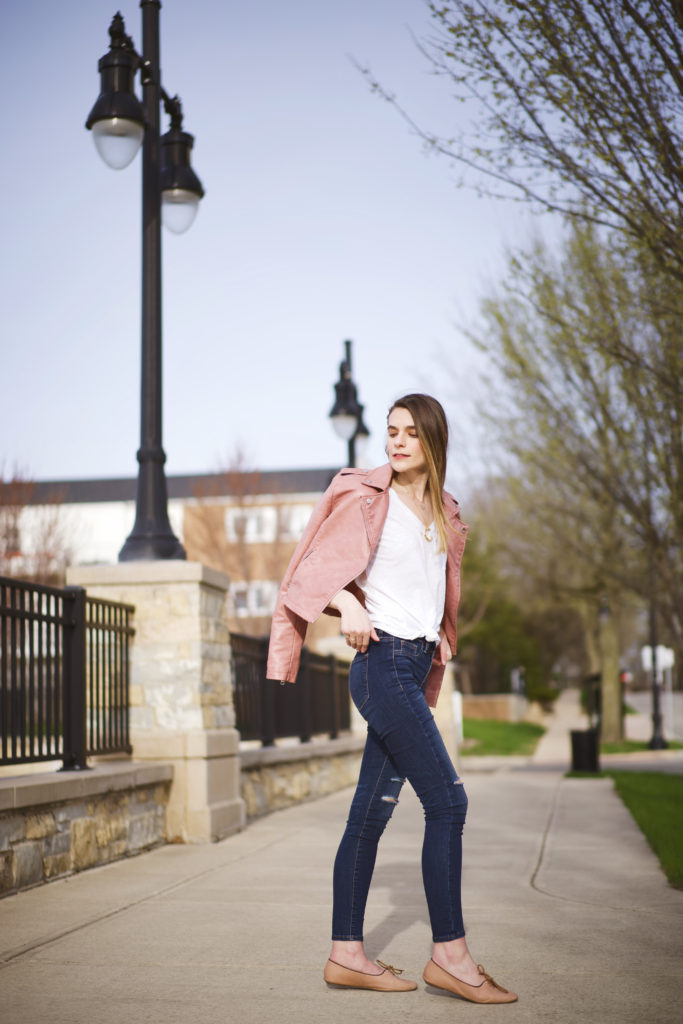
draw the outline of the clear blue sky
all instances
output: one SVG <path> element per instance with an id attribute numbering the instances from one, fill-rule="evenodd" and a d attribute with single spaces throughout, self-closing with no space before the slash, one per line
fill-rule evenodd
<path id="1" fill-rule="evenodd" d="M 449 133 L 459 112 L 446 82 L 435 78 L 412 38 L 430 31 L 424 0 L 242 0 L 167 0 L 161 11 L 162 82 L 168 92 L 182 96 L 186 129 L 196 136 L 193 164 L 207 191 L 194 226 L 182 237 L 164 233 L 164 441 L 168 473 L 217 470 L 240 442 L 259 468 L 339 465 L 346 449 L 327 420 L 345 337 L 354 339 L 354 375 L 373 436 L 368 459 L 381 462 L 384 417 L 390 400 L 408 390 L 431 390 L 447 403 L 455 438 L 456 479 L 466 475 L 464 402 L 477 360 L 457 328 L 475 313 L 487 279 L 495 279 L 504 245 L 522 241 L 528 231 L 528 217 L 515 206 L 485 201 L 455 186 L 456 173 L 445 160 L 428 154 L 393 109 L 372 93 L 349 57 L 367 65 L 425 127 Z M 0 463 L 8 473 L 15 464 L 35 479 L 135 475 L 139 432 L 140 157 L 124 171 L 113 172 L 100 161 L 84 122 L 98 91 L 97 60 L 108 48 L 108 28 L 117 0 L 23 0 L 3 7 L 3 108 L 1 324 Z M 141 14 L 136 0 L 119 0 L 128 32 L 141 50 Z"/>

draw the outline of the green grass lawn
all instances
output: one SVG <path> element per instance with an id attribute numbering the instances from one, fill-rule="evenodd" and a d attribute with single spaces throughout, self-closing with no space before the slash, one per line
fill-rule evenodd
<path id="1" fill-rule="evenodd" d="M 545 731 L 544 726 L 523 722 L 514 723 L 485 719 L 464 718 L 463 731 L 466 742 L 459 752 L 464 756 L 473 755 L 477 756 L 500 755 L 530 755 L 534 753 L 537 743 Z"/>
<path id="2" fill-rule="evenodd" d="M 670 884 L 683 890 L 683 776 L 656 772 L 609 771 L 605 774 L 613 778 L 616 790 L 644 834 L 658 858 Z"/>

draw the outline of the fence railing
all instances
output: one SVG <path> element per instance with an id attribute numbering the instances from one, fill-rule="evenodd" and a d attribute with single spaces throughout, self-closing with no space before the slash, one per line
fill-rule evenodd
<path id="1" fill-rule="evenodd" d="M 281 685 L 266 678 L 267 640 L 238 634 L 231 634 L 233 688 L 237 727 L 243 740 L 260 740 L 264 746 L 273 745 L 276 738 L 298 737 L 304 743 L 319 734 L 327 734 L 334 739 L 341 731 L 350 729 L 350 700 L 348 690 L 348 664 L 330 656 L 325 656 L 303 649 L 296 685 Z"/>
<path id="2" fill-rule="evenodd" d="M 87 768 L 87 755 L 131 751 L 128 726 L 129 688 L 129 643 L 134 631 L 131 624 L 133 606 L 88 597 L 82 587 L 54 588 L 0 576 L 0 765 L 62 760 L 64 768 Z"/>

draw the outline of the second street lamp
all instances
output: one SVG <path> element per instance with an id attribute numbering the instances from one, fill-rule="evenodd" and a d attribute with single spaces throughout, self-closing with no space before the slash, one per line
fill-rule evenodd
<path id="1" fill-rule="evenodd" d="M 190 155 L 194 141 L 193 136 L 182 130 L 182 111 L 180 99 L 176 96 L 165 102 L 165 108 L 171 119 L 170 129 L 161 138 L 161 164 L 160 183 L 162 207 L 162 219 L 165 226 L 174 233 L 184 233 L 191 225 L 197 214 L 200 200 L 204 194 L 201 184 L 190 164 Z"/>
<path id="2" fill-rule="evenodd" d="M 329 414 L 334 429 L 338 436 L 348 442 L 348 467 L 356 467 L 357 448 L 366 443 L 370 435 L 363 419 L 363 405 L 358 402 L 356 387 L 352 379 L 351 354 L 351 340 L 344 341 L 346 355 L 339 368 L 339 380 L 335 385 L 335 402 Z"/>
<path id="3" fill-rule="evenodd" d="M 108 165 L 118 170 L 130 164 L 142 142 L 141 425 L 135 525 L 119 554 L 119 561 L 174 559 L 185 559 L 185 551 L 170 527 L 162 438 L 161 218 L 164 207 L 164 222 L 176 234 L 189 228 L 205 190 L 189 165 L 193 137 L 182 130 L 182 111 L 178 97 L 171 98 L 160 85 L 159 26 L 160 0 L 141 0 L 143 55 L 136 53 L 131 37 L 126 35 L 123 17 L 117 12 L 110 25 L 110 51 L 100 59 L 101 92 L 87 119 L 86 127 L 92 131 L 98 151 Z M 172 119 L 170 130 L 160 138 L 160 103 Z M 134 92 L 135 71 L 140 70 L 143 97 L 141 104 Z"/>

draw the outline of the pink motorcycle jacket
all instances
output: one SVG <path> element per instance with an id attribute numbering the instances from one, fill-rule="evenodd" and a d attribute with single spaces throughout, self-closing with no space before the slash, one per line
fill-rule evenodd
<path id="1" fill-rule="evenodd" d="M 327 610 L 331 614 L 339 614 L 328 607 L 330 600 L 342 589 L 347 588 L 363 603 L 362 593 L 353 582 L 367 567 L 378 544 L 389 506 L 389 490 L 392 477 L 391 465 L 387 464 L 372 470 L 343 469 L 334 478 L 316 507 L 290 562 L 282 584 L 272 620 L 266 678 L 295 683 L 307 626 Z M 445 608 L 442 622 L 451 650 L 455 655 L 457 635 L 457 611 L 460 593 L 460 569 L 468 528 L 461 520 L 458 503 L 444 490 L 443 499 L 448 525 Z M 435 706 L 446 667 L 435 660 L 429 675 L 425 692 L 429 706 Z"/>

